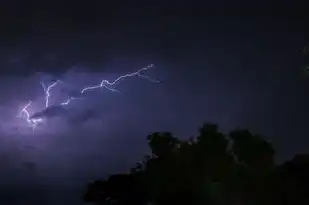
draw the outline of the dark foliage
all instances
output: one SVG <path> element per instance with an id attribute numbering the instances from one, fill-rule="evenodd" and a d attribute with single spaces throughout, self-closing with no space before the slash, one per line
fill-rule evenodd
<path id="1" fill-rule="evenodd" d="M 198 137 L 187 140 L 181 140 L 173 137 L 171 133 L 154 133 L 148 137 L 148 143 L 151 149 L 151 155 L 146 157 L 132 169 L 130 173 L 113 175 L 104 181 L 97 181 L 90 184 L 84 197 L 85 201 L 100 205 L 107 204 L 130 204 L 134 205 L 151 204 L 163 205 L 180 204 L 242 205 L 254 204 L 309 204 L 309 155 L 297 155 L 294 159 L 279 166 L 274 165 L 274 156 L 275 152 L 271 144 L 258 135 L 254 135 L 247 130 L 235 129 L 227 135 L 220 132 L 216 124 L 205 124 L 200 128 Z"/>

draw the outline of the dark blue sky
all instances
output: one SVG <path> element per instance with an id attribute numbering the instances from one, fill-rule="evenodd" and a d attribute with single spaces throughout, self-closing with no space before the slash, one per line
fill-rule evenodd
<path id="1" fill-rule="evenodd" d="M 298 152 L 308 151 L 309 79 L 301 70 L 305 62 L 301 50 L 308 42 L 308 17 L 305 10 L 305 2 L 275 4 L 270 1 L 252 4 L 236 1 L 223 1 L 183 4 L 171 2 L 134 3 L 120 6 L 104 5 L 98 1 L 80 3 L 73 1 L 8 1 L 0 4 L 1 24 L 0 62 L 1 70 L 0 107 L 1 111 L 0 160 L 1 165 L 0 184 L 1 192 L 0 201 L 2 205 L 17 204 L 76 204 L 80 199 L 85 184 L 91 180 L 103 177 L 110 173 L 126 170 L 147 151 L 146 136 L 155 131 L 170 131 L 182 138 L 193 136 L 204 121 L 217 122 L 224 131 L 240 126 L 264 135 L 276 147 L 278 160 L 288 159 Z M 40 111 L 44 103 L 44 94 L 39 82 L 43 78 L 47 83 L 60 78 L 64 83 L 53 89 L 51 103 L 55 104 L 62 100 L 67 89 L 78 90 L 84 86 L 99 82 L 104 78 L 111 80 L 127 72 L 133 72 L 152 63 L 157 65 L 146 74 L 162 82 L 157 84 L 136 77 L 128 79 L 117 86 L 121 93 L 114 93 L 97 90 L 72 104 L 65 114 L 52 119 L 38 128 L 34 136 L 24 120 L 15 118 L 18 112 L 29 100 L 33 101 L 32 113 Z"/>

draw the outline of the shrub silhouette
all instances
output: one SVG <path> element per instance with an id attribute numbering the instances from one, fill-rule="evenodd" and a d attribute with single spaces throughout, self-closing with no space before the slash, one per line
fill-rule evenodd
<path id="1" fill-rule="evenodd" d="M 294 159 L 279 166 L 275 166 L 274 159 L 275 151 L 271 144 L 258 135 L 254 135 L 247 130 L 236 129 L 227 134 L 220 133 L 217 125 L 208 123 L 202 126 L 197 137 L 186 140 L 181 140 L 173 137 L 171 133 L 154 133 L 148 137 L 148 144 L 151 149 L 151 154 L 132 168 L 130 173 L 112 175 L 107 180 L 94 182 L 89 185 L 83 200 L 100 205 L 107 204 L 130 204 L 134 205 L 151 204 L 161 205 L 180 204 L 242 205 L 253 204 L 298 204 L 309 204 L 308 178 L 309 168 L 309 155 L 298 155 Z"/>

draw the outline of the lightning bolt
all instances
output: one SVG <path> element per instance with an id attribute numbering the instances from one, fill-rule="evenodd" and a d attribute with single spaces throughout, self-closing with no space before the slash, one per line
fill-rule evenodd
<path id="1" fill-rule="evenodd" d="M 116 92 L 120 92 L 120 91 L 108 86 L 113 86 L 117 84 L 120 81 L 124 79 L 129 77 L 138 76 L 146 79 L 152 82 L 156 82 L 158 83 L 159 81 L 152 79 L 149 77 L 143 74 L 142 73 L 142 72 L 147 70 L 150 68 L 154 67 L 154 64 L 152 64 L 148 66 L 140 69 L 138 71 L 131 73 L 130 73 L 120 76 L 114 80 L 115 81 L 110 82 L 107 80 L 102 80 L 100 84 L 98 85 L 87 87 L 86 87 L 81 90 L 81 94 L 85 93 L 87 91 L 95 89 L 104 87 L 105 88 L 111 91 Z"/>
<path id="2" fill-rule="evenodd" d="M 22 117 L 23 113 L 25 115 L 26 119 L 27 122 L 29 122 L 27 123 L 31 125 L 33 132 L 33 136 L 34 134 L 35 128 L 37 125 L 38 124 L 41 122 L 42 122 L 43 119 L 40 118 L 36 119 L 31 119 L 31 117 L 29 111 L 27 110 L 28 108 L 32 103 L 32 101 L 29 101 L 22 109 L 17 117 Z"/>
<path id="3" fill-rule="evenodd" d="M 31 104 L 33 102 L 29 101 L 29 103 L 24 106 L 17 117 L 22 117 L 22 115 L 23 113 L 26 117 L 27 122 L 30 124 L 32 124 L 32 121 L 30 119 L 30 115 L 27 109 Z"/>
<path id="4" fill-rule="evenodd" d="M 79 98 L 71 97 L 69 98 L 65 101 L 61 103 L 59 104 L 63 106 L 69 105 L 69 103 L 73 100 L 78 99 Z"/>
<path id="5" fill-rule="evenodd" d="M 120 92 L 120 91 L 112 87 L 114 86 L 122 80 L 126 79 L 127 78 L 137 76 L 147 80 L 154 83 L 159 83 L 160 81 L 153 79 L 146 75 L 142 73 L 155 66 L 153 65 L 155 64 L 151 64 L 146 67 L 142 68 L 135 72 L 125 74 L 125 75 L 120 76 L 113 81 L 111 82 L 105 79 L 102 80 L 100 84 L 89 86 L 87 86 L 81 89 L 80 94 L 85 94 L 85 93 L 95 89 L 105 88 L 110 91 L 115 92 Z M 74 100 L 79 98 L 75 98 L 71 97 L 70 98 L 65 101 L 66 102 L 61 103 L 61 105 L 67 105 Z"/>
<path id="6" fill-rule="evenodd" d="M 57 82 L 61 82 L 58 80 L 57 81 L 53 83 L 46 88 L 46 87 L 43 81 L 41 81 L 41 84 L 45 93 L 45 108 L 48 108 L 49 106 L 49 99 L 51 95 L 50 93 L 51 89 L 57 85 L 59 83 Z"/>
<path id="7" fill-rule="evenodd" d="M 151 78 L 143 73 L 144 72 L 148 70 L 150 68 L 154 67 L 154 64 L 151 64 L 146 67 L 142 68 L 135 72 L 125 74 L 125 75 L 120 76 L 113 81 L 111 82 L 105 79 L 100 82 L 100 84 L 93 85 L 91 86 L 87 86 L 81 89 L 80 94 L 82 95 L 92 90 L 97 89 L 104 88 L 112 92 L 121 92 L 113 87 L 118 84 L 121 81 L 127 78 L 135 76 L 140 77 L 154 83 L 159 83 L 160 81 Z M 43 121 L 43 118 L 31 118 L 31 116 L 28 110 L 28 109 L 31 105 L 31 101 L 28 102 L 21 110 L 19 116 L 20 117 L 21 117 L 23 113 L 28 124 L 29 124 L 33 127 L 33 131 L 34 129 L 39 123 Z M 40 83 L 43 88 L 45 95 L 45 109 L 49 107 L 49 103 L 51 95 L 51 90 L 61 81 L 57 79 L 57 81 L 46 87 L 46 86 L 42 80 Z M 59 104 L 62 106 L 67 106 L 74 100 L 79 98 L 74 97 L 70 97 L 65 101 Z"/>

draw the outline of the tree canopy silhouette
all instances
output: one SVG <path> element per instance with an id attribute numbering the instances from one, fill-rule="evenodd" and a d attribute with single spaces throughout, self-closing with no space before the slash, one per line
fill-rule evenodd
<path id="1" fill-rule="evenodd" d="M 271 144 L 258 135 L 254 135 L 247 130 L 236 129 L 227 134 L 220 132 L 217 125 L 208 123 L 200 127 L 198 136 L 186 140 L 181 140 L 175 137 L 170 133 L 154 133 L 147 138 L 151 153 L 133 167 L 129 173 L 112 175 L 108 179 L 90 183 L 84 196 L 84 201 L 94 203 L 98 205 L 109 204 L 133 204 L 137 205 L 148 204 L 164 205 L 177 204 L 209 204 L 213 205 L 260 204 L 291 204 L 296 201 L 309 203 L 308 179 L 309 155 L 299 155 L 291 161 L 279 166 L 275 166 L 274 159 L 275 151 Z"/>

